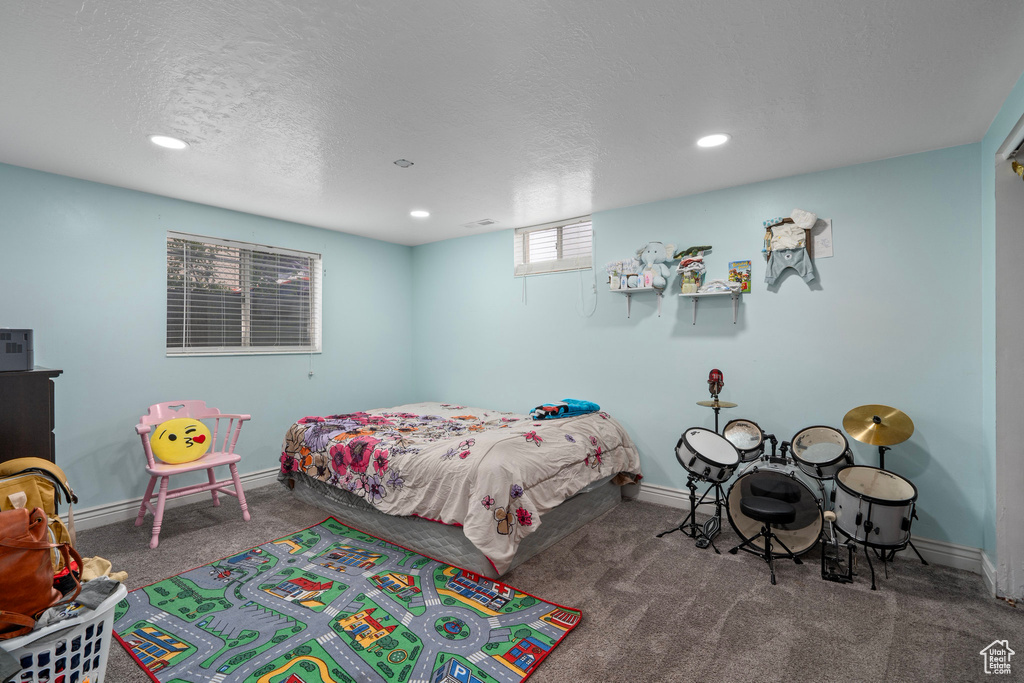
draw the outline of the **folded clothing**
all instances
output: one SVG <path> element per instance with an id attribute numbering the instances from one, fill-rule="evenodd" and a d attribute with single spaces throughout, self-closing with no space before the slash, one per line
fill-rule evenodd
<path id="1" fill-rule="evenodd" d="M 37 619 L 34 630 L 38 630 L 50 625 L 78 615 L 75 603 L 90 610 L 94 610 L 116 591 L 120 583 L 108 577 L 99 577 L 83 584 L 79 594 L 72 603 L 49 608 Z"/>
<path id="2" fill-rule="evenodd" d="M 714 293 L 737 292 L 741 291 L 742 285 L 740 282 L 735 282 L 718 279 L 710 281 L 698 289 L 698 293 Z"/>
<path id="3" fill-rule="evenodd" d="M 530 415 L 535 419 L 552 419 L 570 417 L 592 413 L 600 410 L 600 406 L 595 403 L 587 401 L 574 399 L 564 399 L 560 402 L 556 402 L 543 404 L 530 411 Z"/>

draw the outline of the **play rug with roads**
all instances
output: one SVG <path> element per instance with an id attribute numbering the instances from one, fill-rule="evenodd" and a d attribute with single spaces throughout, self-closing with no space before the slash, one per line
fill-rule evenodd
<path id="1" fill-rule="evenodd" d="M 118 639 L 155 682 L 164 683 L 248 682 L 259 683 L 339 683 L 376 681 L 411 683 L 444 680 L 465 683 L 511 683 L 525 680 L 580 619 L 580 612 L 538 599 L 499 582 L 439 562 L 348 527 L 330 517 L 318 525 L 133 591 L 115 609 L 115 629 Z"/>

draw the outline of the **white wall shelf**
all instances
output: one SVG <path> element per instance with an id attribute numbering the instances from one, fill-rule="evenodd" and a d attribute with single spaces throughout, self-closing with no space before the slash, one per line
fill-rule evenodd
<path id="1" fill-rule="evenodd" d="M 635 287 L 631 288 L 612 289 L 609 291 L 620 293 L 626 295 L 626 302 L 627 318 L 630 318 L 631 308 L 631 298 L 633 294 L 644 292 L 655 292 L 657 295 L 657 300 L 658 316 L 661 317 L 662 307 L 662 300 L 665 290 L 652 287 Z"/>
<path id="2" fill-rule="evenodd" d="M 692 324 L 696 325 L 696 319 L 697 303 L 700 298 L 711 297 L 730 296 L 732 300 L 733 314 L 733 324 L 737 323 L 738 302 L 741 295 L 741 292 L 706 292 L 704 293 L 680 293 L 679 296 L 684 297 L 691 297 L 693 304 L 693 311 Z"/>

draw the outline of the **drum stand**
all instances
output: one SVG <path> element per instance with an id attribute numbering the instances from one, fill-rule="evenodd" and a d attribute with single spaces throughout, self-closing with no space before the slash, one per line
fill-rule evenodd
<path id="1" fill-rule="evenodd" d="M 924 559 L 920 553 L 916 548 L 912 542 L 912 540 L 908 539 L 907 544 L 915 553 L 923 565 L 928 565 L 929 563 Z M 890 551 L 888 558 L 891 562 L 894 558 L 896 553 L 906 549 L 906 545 L 902 547 L 896 548 Z"/>
<path id="2" fill-rule="evenodd" d="M 888 564 L 894 561 L 896 553 L 905 550 L 908 544 L 914 551 L 924 566 L 928 564 L 913 545 L 912 541 L 908 539 L 907 544 L 890 549 L 879 550 L 875 549 L 876 554 L 882 562 L 886 575 L 888 579 Z M 869 567 L 871 571 L 872 583 L 871 589 L 876 591 L 875 574 L 870 554 L 866 544 L 864 548 Z"/>
<path id="3" fill-rule="evenodd" d="M 696 539 L 696 547 L 705 549 L 710 545 L 717 555 L 721 553 L 714 544 L 713 539 L 721 530 L 721 510 L 724 503 L 725 496 L 721 483 L 715 483 L 706 490 L 698 501 L 696 494 L 697 486 L 694 478 L 691 474 L 688 478 L 687 487 L 690 491 L 690 512 L 678 527 L 661 532 L 655 537 L 659 538 L 676 531 L 681 531 L 688 536 Z M 714 494 L 715 514 L 701 525 L 696 522 L 696 508 L 704 503 L 713 490 Z"/>
<path id="4" fill-rule="evenodd" d="M 883 552 L 878 555 L 882 561 L 886 576 L 888 579 L 888 563 L 892 561 L 894 555 L 897 550 L 905 549 L 905 546 L 900 548 L 891 550 L 887 553 Z M 864 547 L 865 553 L 870 570 L 872 582 L 871 585 L 871 590 L 876 590 L 875 572 L 868 547 L 865 543 Z M 875 553 L 878 553 L 877 548 Z"/>

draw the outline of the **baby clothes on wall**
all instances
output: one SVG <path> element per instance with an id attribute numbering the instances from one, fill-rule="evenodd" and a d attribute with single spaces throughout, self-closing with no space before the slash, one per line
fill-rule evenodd
<path id="1" fill-rule="evenodd" d="M 770 242 L 766 234 L 766 251 L 768 258 L 765 281 L 770 285 L 774 283 L 783 270 L 793 267 L 805 282 L 811 282 L 815 277 L 812 261 L 806 249 L 807 230 L 812 229 L 817 219 L 815 214 L 795 208 L 789 219 L 776 219 L 765 224 L 770 236 Z"/>
<path id="2" fill-rule="evenodd" d="M 787 223 L 772 228 L 771 248 L 773 252 L 777 250 L 788 249 L 796 249 L 805 247 L 805 233 L 803 229 L 799 227 L 794 223 Z"/>
<path id="3" fill-rule="evenodd" d="M 785 268 L 794 268 L 803 280 L 809 283 L 815 278 L 812 262 L 805 248 L 801 247 L 796 249 L 781 249 L 773 250 L 772 255 L 767 265 L 765 281 L 769 285 L 773 284 Z"/>

